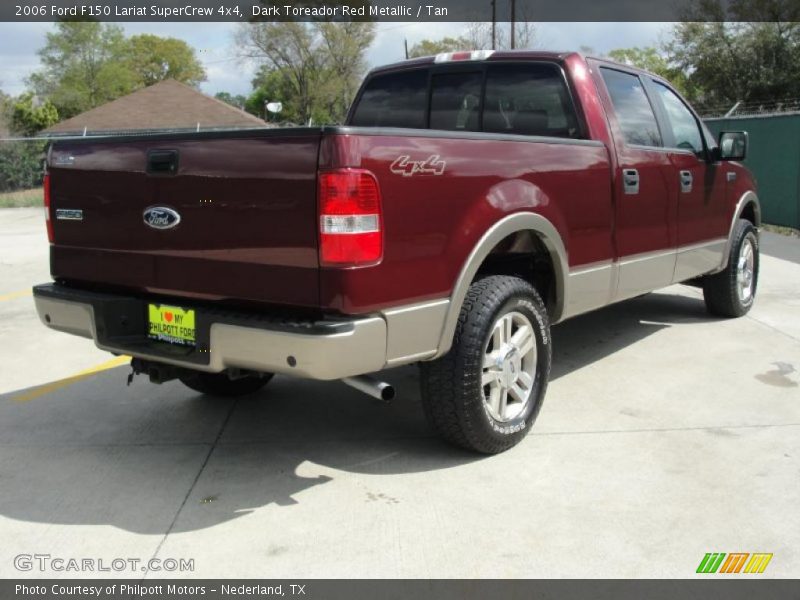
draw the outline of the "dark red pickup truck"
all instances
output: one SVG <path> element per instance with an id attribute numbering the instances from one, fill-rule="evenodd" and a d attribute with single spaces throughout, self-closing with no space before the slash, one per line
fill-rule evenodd
<path id="1" fill-rule="evenodd" d="M 740 163 L 748 140 L 743 132 L 725 132 L 715 141 L 691 108 L 666 81 L 633 68 L 572 53 L 478 51 L 447 54 L 399 63 L 370 72 L 344 126 L 56 140 L 49 149 L 45 190 L 53 282 L 33 288 L 39 315 L 48 327 L 93 339 L 100 348 L 133 357 L 132 368 L 158 382 L 176 378 L 202 393 L 230 395 L 254 392 L 277 373 L 345 382 L 385 399 L 393 388 L 364 375 L 402 364 L 420 363 L 423 404 L 431 424 L 446 440 L 484 453 L 499 452 L 517 443 L 530 429 L 543 400 L 551 364 L 551 323 L 677 282 L 702 284 L 708 309 L 716 315 L 740 316 L 751 308 L 757 286 L 760 210 L 752 177 Z"/>

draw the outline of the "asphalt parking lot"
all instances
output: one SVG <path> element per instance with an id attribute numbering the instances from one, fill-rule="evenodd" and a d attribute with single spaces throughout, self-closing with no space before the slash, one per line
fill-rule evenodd
<path id="1" fill-rule="evenodd" d="M 205 398 L 175 382 L 155 387 L 140 377 L 126 387 L 128 368 L 87 341 L 47 330 L 37 320 L 29 287 L 48 280 L 47 246 L 41 209 L 0 209 L 0 577 L 64 576 L 325 578 L 336 577 L 691 577 L 706 552 L 766 552 L 774 555 L 764 574 L 729 577 L 798 577 L 800 565 L 800 240 L 763 234 L 761 276 L 755 309 L 746 318 L 719 321 L 706 315 L 699 289 L 677 286 L 556 325 L 552 383 L 533 434 L 515 449 L 497 457 L 479 457 L 446 447 L 428 430 L 420 409 L 415 368 L 394 369 L 385 376 L 398 387 L 398 400 L 386 406 L 337 382 L 321 383 L 278 377 L 259 394 L 233 401 Z M 125 571 L 93 573 L 16 570 L 14 556 L 35 553 L 77 559 L 194 559 L 194 572 Z"/>

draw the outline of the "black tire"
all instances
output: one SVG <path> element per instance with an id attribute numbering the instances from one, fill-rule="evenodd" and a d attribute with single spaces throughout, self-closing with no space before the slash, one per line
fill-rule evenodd
<path id="1" fill-rule="evenodd" d="M 473 283 L 469 289 L 461 309 L 452 347 L 448 354 L 436 360 L 421 363 L 421 391 L 423 407 L 428 421 L 439 435 L 452 444 L 484 454 L 496 454 L 511 448 L 522 440 L 531 428 L 540 410 L 547 386 L 551 364 L 551 342 L 548 316 L 543 302 L 536 290 L 524 280 L 508 276 L 489 276 Z M 527 404 L 521 403 L 520 414 L 510 420 L 498 420 L 492 416 L 486 396 L 492 388 L 482 385 L 484 353 L 495 343 L 490 339 L 495 323 L 506 317 L 520 314 L 530 323 L 535 343 L 536 357 L 530 359 L 535 368 Z"/>
<path id="2" fill-rule="evenodd" d="M 705 302 L 707 310 L 711 315 L 726 317 L 739 317 L 745 315 L 753 305 L 756 293 L 759 269 L 759 240 L 754 226 L 747 220 L 739 219 L 734 230 L 726 268 L 721 272 L 704 277 L 702 281 Z M 740 287 L 738 277 L 740 253 L 747 242 L 751 245 L 753 255 L 752 276 L 752 283 L 750 295 L 743 299 L 739 292 Z"/>
<path id="3" fill-rule="evenodd" d="M 260 377 L 254 376 L 235 379 L 230 379 L 226 373 L 216 373 L 194 372 L 179 378 L 182 383 L 193 390 L 207 395 L 221 397 L 236 397 L 254 393 L 264 387 L 272 378 L 274 374 L 264 374 Z"/>

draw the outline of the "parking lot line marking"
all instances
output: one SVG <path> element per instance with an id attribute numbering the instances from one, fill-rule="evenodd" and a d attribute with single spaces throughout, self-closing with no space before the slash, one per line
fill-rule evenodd
<path id="1" fill-rule="evenodd" d="M 21 403 L 30 401 L 57 390 L 89 377 L 94 374 L 126 364 L 130 360 L 130 356 L 120 356 L 113 359 L 63 379 L 51 382 L 35 388 L 13 399 L 14 402 Z"/>
<path id="2" fill-rule="evenodd" d="M 24 289 L 26 290 L 21 290 L 2 295 L 0 295 L 0 301 L 4 301 L 11 300 L 22 297 L 32 295 L 32 289 Z"/>

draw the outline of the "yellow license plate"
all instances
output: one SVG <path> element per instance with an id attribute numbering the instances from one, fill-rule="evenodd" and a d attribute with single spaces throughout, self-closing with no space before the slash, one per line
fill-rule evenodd
<path id="1" fill-rule="evenodd" d="M 195 311 L 167 305 L 148 304 L 148 334 L 150 338 L 175 344 L 188 345 L 195 345 Z"/>

